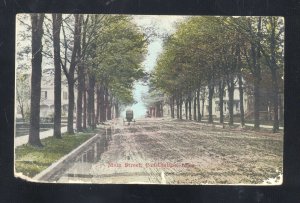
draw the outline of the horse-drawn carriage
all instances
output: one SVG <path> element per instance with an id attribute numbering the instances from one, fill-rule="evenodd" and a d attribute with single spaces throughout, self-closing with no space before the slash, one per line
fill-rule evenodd
<path id="1" fill-rule="evenodd" d="M 123 118 L 123 124 L 125 124 L 125 122 L 128 122 L 128 125 L 130 125 L 130 122 L 134 122 L 135 124 L 135 119 L 134 121 L 133 117 L 134 119 L 133 110 L 129 109 L 127 109 L 125 113 L 126 119 L 125 121 Z"/>

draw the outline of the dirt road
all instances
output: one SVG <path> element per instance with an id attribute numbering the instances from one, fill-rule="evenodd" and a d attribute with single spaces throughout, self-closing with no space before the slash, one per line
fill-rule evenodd
<path id="1" fill-rule="evenodd" d="M 129 126 L 122 123 L 123 122 L 113 124 L 112 140 L 109 142 L 107 150 L 101 155 L 101 159 L 94 163 L 76 163 L 69 169 L 65 173 L 59 180 L 59 182 L 116 183 L 135 183 L 158 184 L 261 184 L 265 180 L 269 178 L 276 178 L 282 172 L 283 138 L 282 133 L 275 134 L 264 132 L 256 132 L 239 128 L 235 129 L 224 129 L 194 122 L 181 121 L 162 119 L 148 119 L 137 120 L 135 124 Z"/>

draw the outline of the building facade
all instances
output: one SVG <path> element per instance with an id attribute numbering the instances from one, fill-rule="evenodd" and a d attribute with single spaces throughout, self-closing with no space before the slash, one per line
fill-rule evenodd
<path id="1" fill-rule="evenodd" d="M 46 68 L 44 69 L 43 69 L 41 85 L 41 89 L 40 110 L 40 117 L 42 120 L 45 119 L 49 119 L 53 118 L 54 112 L 54 72 L 53 68 Z M 68 112 L 68 87 L 66 81 L 66 79 L 64 75 L 62 75 L 61 90 L 61 99 L 62 113 L 62 117 L 66 117 Z M 19 103 L 16 103 L 16 117 L 18 118 L 22 118 L 21 112 L 19 106 L 18 108 Z M 28 83 L 30 87 L 31 81 L 31 74 L 29 73 L 24 73 L 24 77 L 26 78 L 27 85 Z M 30 107 L 30 91 L 27 93 L 29 94 L 28 98 L 29 98 L 26 102 L 26 107 Z M 75 100 L 75 107 L 76 109 L 76 104 L 77 92 L 78 91 L 74 90 Z M 19 85 L 17 80 L 16 85 Z"/>

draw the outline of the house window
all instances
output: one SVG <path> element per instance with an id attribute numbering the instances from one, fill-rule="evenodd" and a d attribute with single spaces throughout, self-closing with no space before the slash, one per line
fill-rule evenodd
<path id="1" fill-rule="evenodd" d="M 63 91 L 63 99 L 66 100 L 68 99 L 68 95 L 66 91 Z"/>
<path id="2" fill-rule="evenodd" d="M 41 91 L 41 99 L 47 99 L 47 91 Z"/>

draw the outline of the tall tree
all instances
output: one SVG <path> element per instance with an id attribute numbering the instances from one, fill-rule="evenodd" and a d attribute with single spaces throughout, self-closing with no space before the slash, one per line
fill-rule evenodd
<path id="1" fill-rule="evenodd" d="M 249 55 L 247 54 L 247 50 L 245 50 L 245 55 L 247 59 L 248 65 L 253 76 L 254 81 L 253 85 L 254 105 L 254 128 L 258 130 L 260 127 L 260 99 L 261 95 L 260 91 L 261 77 L 261 44 L 260 46 L 261 40 L 261 17 L 258 17 L 257 22 L 253 23 L 250 19 L 247 19 L 247 25 L 250 32 L 250 37 L 251 37 L 249 41 L 250 44 Z M 258 41 L 254 40 L 256 38 L 254 37 L 258 37 Z"/>
<path id="2" fill-rule="evenodd" d="M 57 138 L 61 138 L 61 67 L 60 60 L 61 62 L 60 49 L 60 35 L 62 19 L 62 14 L 52 14 L 53 28 L 53 38 L 54 58 L 54 67 L 55 71 L 54 76 L 54 127 L 53 136 Z"/>
<path id="3" fill-rule="evenodd" d="M 241 38 L 240 33 L 237 38 L 238 39 L 237 48 L 237 75 L 239 91 L 240 105 L 239 104 L 240 110 L 240 120 L 241 126 L 244 126 L 245 124 L 245 120 L 244 103 L 244 89 L 242 73 L 242 68 L 241 51 L 241 43 L 240 45 Z"/>
<path id="4" fill-rule="evenodd" d="M 75 78 L 75 70 L 78 63 L 78 53 L 80 45 L 80 38 L 81 22 L 79 17 L 79 13 L 74 15 L 75 20 L 74 27 L 74 39 L 69 69 L 67 69 L 66 61 L 65 63 L 61 63 L 62 67 L 67 79 L 68 85 L 68 91 L 69 95 L 68 100 L 68 117 L 67 132 L 70 134 L 74 134 L 74 130 L 73 125 L 74 121 L 74 107 L 75 103 L 74 98 L 75 100 L 74 93 L 74 87 L 76 79 Z M 64 34 L 65 49 L 69 48 L 68 47 L 67 42 L 67 37 L 65 31 Z M 68 57 L 66 53 L 65 56 L 65 62 Z M 63 27 L 63 31 L 64 31 L 64 25 Z"/>
<path id="5" fill-rule="evenodd" d="M 264 44 L 263 42 L 261 50 L 267 65 L 271 73 L 272 85 L 272 90 L 273 116 L 273 132 L 277 132 L 279 129 L 279 94 L 280 86 L 279 82 L 280 78 L 279 74 L 284 71 L 283 70 L 283 34 L 284 30 L 282 18 L 276 17 L 268 17 L 264 19 L 264 30 L 266 30 L 265 37 L 266 39 Z"/>
<path id="6" fill-rule="evenodd" d="M 261 51 L 260 42 L 253 41 L 255 42 L 250 42 L 251 46 L 251 53 L 253 61 L 252 65 L 253 69 L 252 68 L 254 75 L 254 120 L 254 128 L 259 130 L 260 126 L 260 93 L 261 73 Z M 259 17 L 257 23 L 257 35 L 260 41 L 261 37 L 261 17 Z"/>
<path id="7" fill-rule="evenodd" d="M 197 92 L 197 97 L 196 95 L 197 99 L 197 121 L 200 122 L 202 117 L 200 107 L 200 87 L 198 88 L 196 94 Z"/>
<path id="8" fill-rule="evenodd" d="M 84 97 L 83 96 L 85 87 L 84 78 L 84 65 L 85 57 L 83 53 L 82 52 L 82 48 L 80 47 L 85 47 L 86 45 L 86 28 L 88 20 L 88 18 L 87 17 L 83 25 L 83 31 L 81 35 L 81 29 L 79 29 L 79 35 L 82 36 L 80 46 L 79 44 L 78 51 L 78 60 L 79 58 L 78 65 L 78 80 L 77 99 L 77 103 L 76 122 L 76 127 L 78 132 L 80 132 L 83 130 L 82 123 L 83 102 Z M 83 15 L 80 15 L 79 20 L 81 23 L 82 25 L 83 19 Z"/>
<path id="9" fill-rule="evenodd" d="M 220 110 L 219 121 L 220 123 L 224 123 L 224 95 L 225 83 L 223 79 L 219 79 L 218 85 L 219 101 L 219 112 Z"/>
<path id="10" fill-rule="evenodd" d="M 240 45 L 242 55 L 245 59 L 247 65 L 246 67 L 252 77 L 252 86 L 253 88 L 252 93 L 254 102 L 253 103 L 254 127 L 257 131 L 260 127 L 260 119 L 261 97 L 261 93 L 262 67 L 261 53 L 262 54 L 261 44 L 263 40 L 262 31 L 262 17 L 248 18 L 250 17 L 241 17 L 232 19 L 231 24 L 235 30 L 239 32 L 243 36 L 243 40 L 239 40 L 241 47 Z"/>
<path id="11" fill-rule="evenodd" d="M 42 60 L 42 45 L 43 27 L 43 23 L 45 14 L 31 14 L 32 34 L 32 59 L 31 64 L 32 62 L 31 85 L 31 94 L 30 117 L 30 122 L 29 137 L 28 144 L 39 147 L 43 146 L 40 140 L 40 132 L 39 134 L 40 126 L 40 106 L 41 90 L 41 86 L 42 66 L 41 68 Z"/>

